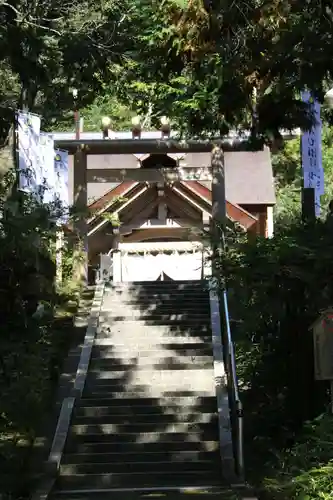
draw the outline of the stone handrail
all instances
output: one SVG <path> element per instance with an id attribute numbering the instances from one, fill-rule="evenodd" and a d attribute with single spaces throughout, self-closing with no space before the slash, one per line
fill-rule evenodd
<path id="1" fill-rule="evenodd" d="M 98 326 L 100 312 L 102 304 L 105 284 L 101 281 L 96 284 L 93 302 L 91 308 L 90 314 L 76 374 L 72 394 L 63 400 L 54 436 L 46 466 L 46 478 L 44 482 L 32 497 L 35 500 L 47 499 L 53 487 L 57 474 L 59 470 L 64 449 L 76 401 L 81 398 L 83 391 L 88 371 L 92 350 Z"/>

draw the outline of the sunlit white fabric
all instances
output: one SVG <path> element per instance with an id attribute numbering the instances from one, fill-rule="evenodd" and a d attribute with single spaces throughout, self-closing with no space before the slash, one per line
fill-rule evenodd
<path id="1" fill-rule="evenodd" d="M 161 273 L 161 266 L 159 260 L 160 255 L 144 254 L 126 254 L 121 257 L 122 275 L 122 281 L 156 281 Z"/>
<path id="2" fill-rule="evenodd" d="M 141 254 L 126 254 L 122 255 L 121 263 L 122 269 L 122 281 L 155 281 L 164 273 L 169 276 L 172 280 L 198 280 L 202 278 L 202 252 L 184 253 L 172 252 L 174 253 L 163 253 L 153 254 L 149 253 Z"/>

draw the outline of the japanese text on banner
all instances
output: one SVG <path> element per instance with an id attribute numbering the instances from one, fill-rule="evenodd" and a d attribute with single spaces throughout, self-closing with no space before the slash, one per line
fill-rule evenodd
<path id="1" fill-rule="evenodd" d="M 315 123 L 310 130 L 302 134 L 302 167 L 304 171 L 314 171 L 322 169 L 321 133 L 320 105 L 317 101 L 313 100 L 309 92 L 303 92 L 302 97 L 303 101 L 309 103 L 315 119 Z"/>
<path id="2" fill-rule="evenodd" d="M 318 217 L 320 214 L 320 197 L 324 192 L 324 173 L 322 165 L 321 132 L 320 106 L 319 102 L 312 98 L 311 94 L 308 92 L 302 92 L 302 100 L 309 104 L 314 117 L 315 123 L 309 131 L 302 133 L 301 141 L 302 161 L 302 165 L 304 184 L 304 188 L 313 188 L 315 191 L 315 212 Z"/>

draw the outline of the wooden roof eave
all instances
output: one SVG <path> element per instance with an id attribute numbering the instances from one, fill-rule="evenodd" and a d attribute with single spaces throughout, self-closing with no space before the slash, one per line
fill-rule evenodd
<path id="1" fill-rule="evenodd" d="M 256 224 L 258 220 L 255 216 L 244 209 L 238 205 L 230 202 L 226 199 L 227 211 L 228 215 L 231 220 L 238 223 L 246 230 L 250 229 L 254 225 Z M 212 194 L 210 190 L 206 187 L 196 181 L 185 181 L 181 183 L 188 189 L 193 192 L 198 196 L 205 200 L 211 204 L 212 200 Z M 237 212 L 237 216 L 231 216 L 231 212 Z"/>

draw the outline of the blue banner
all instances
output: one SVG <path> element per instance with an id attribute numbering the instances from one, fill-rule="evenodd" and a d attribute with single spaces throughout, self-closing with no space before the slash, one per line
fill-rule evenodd
<path id="1" fill-rule="evenodd" d="M 304 184 L 304 188 L 314 188 L 315 192 L 315 205 L 316 215 L 320 216 L 320 197 L 324 192 L 324 173 L 322 165 L 322 156 L 321 139 L 322 127 L 320 115 L 320 104 L 312 97 L 310 92 L 302 92 L 302 100 L 310 105 L 310 110 L 313 114 L 315 122 L 311 130 L 302 133 L 301 141 L 302 159 L 302 164 Z"/>

